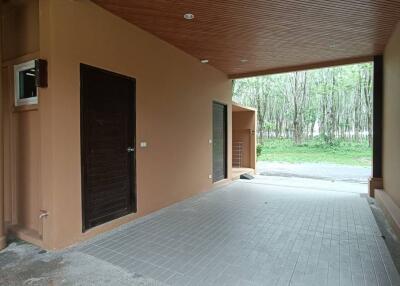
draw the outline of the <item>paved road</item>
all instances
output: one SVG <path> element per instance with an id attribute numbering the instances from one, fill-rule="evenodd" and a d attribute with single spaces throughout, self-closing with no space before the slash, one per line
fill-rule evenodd
<path id="1" fill-rule="evenodd" d="M 305 163 L 297 164 L 260 161 L 258 161 L 257 164 L 257 171 L 260 175 L 273 176 L 293 177 L 308 178 L 321 179 L 335 181 L 357 182 L 362 183 L 367 183 L 369 178 L 371 175 L 371 167 L 363 167 L 322 163 Z"/>
<path id="2" fill-rule="evenodd" d="M 309 178 L 276 176 L 267 176 L 257 175 L 256 179 L 248 181 L 249 182 L 257 184 L 262 184 L 266 186 L 277 187 L 282 187 L 301 190 L 307 189 L 308 190 L 329 191 L 351 193 L 364 194 L 366 195 L 368 191 L 368 185 L 362 183 L 356 182 L 325 180 Z M 245 182 L 248 180 L 240 180 Z"/>

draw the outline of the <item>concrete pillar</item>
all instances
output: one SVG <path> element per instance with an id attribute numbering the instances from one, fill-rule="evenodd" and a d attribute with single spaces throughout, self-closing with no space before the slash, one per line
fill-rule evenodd
<path id="1" fill-rule="evenodd" d="M 374 197 L 374 193 L 375 189 L 383 189 L 383 174 L 382 169 L 383 161 L 383 106 L 383 76 L 384 78 L 383 69 L 383 55 L 379 55 L 374 57 L 374 75 L 373 98 L 373 157 L 372 176 L 369 181 L 369 196 Z"/>
<path id="2" fill-rule="evenodd" d="M 3 170 L 4 164 L 4 158 L 3 154 L 4 150 L 3 139 L 3 102 L 2 77 L 2 68 L 1 70 L 2 62 L 2 56 L 1 43 L 2 39 L 1 30 L 1 20 L 0 23 L 0 250 L 6 247 L 6 237 L 4 221 L 4 182 L 3 178 L 4 174 Z M 2 1 L 0 1 L 0 16 L 2 13 Z"/>

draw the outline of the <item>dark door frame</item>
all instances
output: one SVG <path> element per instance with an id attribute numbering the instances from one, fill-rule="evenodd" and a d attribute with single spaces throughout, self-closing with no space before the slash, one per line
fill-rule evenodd
<path id="1" fill-rule="evenodd" d="M 87 225 L 87 219 L 85 215 L 85 199 L 86 177 L 87 177 L 85 163 L 86 165 L 85 156 L 86 145 L 84 133 L 85 129 L 84 122 L 85 122 L 84 105 L 84 100 L 82 95 L 84 91 L 84 88 L 82 72 L 84 70 L 89 71 L 91 70 L 100 72 L 131 81 L 133 87 L 133 111 L 131 115 L 133 117 L 129 120 L 133 120 L 133 130 L 132 146 L 135 150 L 129 154 L 134 157 L 131 159 L 129 168 L 133 176 L 130 181 L 130 199 L 131 201 L 130 208 L 125 215 L 137 212 L 137 185 L 136 162 L 136 79 L 131 77 L 85 64 L 81 63 L 80 66 L 80 130 L 81 152 L 81 197 L 82 219 L 82 232 L 88 231 L 91 227 Z M 117 217 L 113 219 L 119 218 Z"/>
<path id="2" fill-rule="evenodd" d="M 212 124 L 212 131 L 214 127 L 214 104 L 220 105 L 224 107 L 224 130 L 225 128 L 224 136 L 224 140 L 225 144 L 224 149 L 224 178 L 222 179 L 226 179 L 228 176 L 228 111 L 227 104 L 214 100 L 212 102 L 212 117 L 213 115 Z M 215 181 L 214 174 L 214 148 L 212 151 L 213 160 L 212 182 L 215 183 L 219 181 L 221 180 L 219 180 Z M 213 144 L 214 142 L 214 137 L 213 139 Z"/>

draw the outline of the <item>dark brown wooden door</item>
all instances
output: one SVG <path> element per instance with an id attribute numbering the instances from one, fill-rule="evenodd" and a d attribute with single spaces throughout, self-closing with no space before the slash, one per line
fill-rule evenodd
<path id="1" fill-rule="evenodd" d="M 215 102 L 213 104 L 213 182 L 219 181 L 227 177 L 227 109 L 226 105 Z"/>
<path id="2" fill-rule="evenodd" d="M 136 211 L 135 184 L 135 126 L 135 79 L 89 66 L 81 64 L 81 149 L 82 169 L 83 231 L 95 226 Z"/>

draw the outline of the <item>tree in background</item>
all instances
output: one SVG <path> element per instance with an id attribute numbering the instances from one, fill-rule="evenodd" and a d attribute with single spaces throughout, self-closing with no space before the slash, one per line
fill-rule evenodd
<path id="1" fill-rule="evenodd" d="M 372 142 L 372 63 L 359 64 L 312 70 L 234 80 L 233 87 L 233 98 L 237 103 L 257 108 L 258 137 L 262 145 L 264 138 L 292 138 L 295 144 L 301 144 L 305 140 L 319 136 L 327 144 L 333 144 L 337 139 L 358 141 L 367 139 L 370 145 Z"/>

